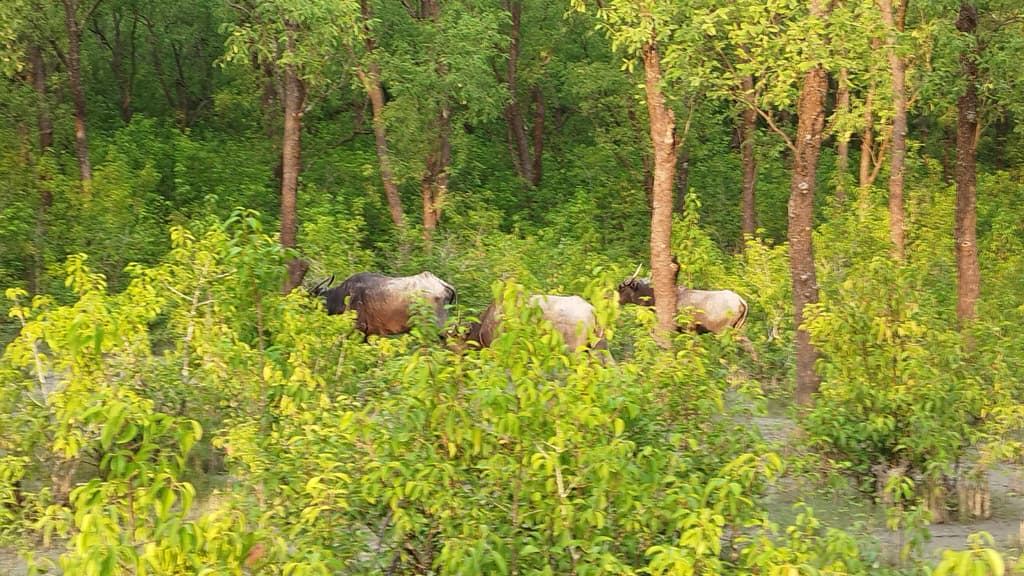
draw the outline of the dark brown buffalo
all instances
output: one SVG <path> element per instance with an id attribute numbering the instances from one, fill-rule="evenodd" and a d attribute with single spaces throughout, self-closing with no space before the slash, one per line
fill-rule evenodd
<path id="1" fill-rule="evenodd" d="M 682 330 L 691 330 L 701 333 L 710 332 L 719 334 L 728 328 L 740 328 L 745 323 L 749 307 L 742 297 L 730 290 L 696 290 L 677 285 L 677 310 L 681 312 L 691 308 L 692 318 L 690 325 L 678 327 Z M 637 278 L 640 268 L 632 276 L 618 286 L 619 300 L 620 304 L 633 304 L 651 307 L 655 304 L 653 288 L 648 280 Z"/>
<path id="2" fill-rule="evenodd" d="M 576 296 L 542 295 L 534 295 L 529 298 L 528 305 L 540 308 L 542 319 L 550 322 L 552 326 L 562 337 L 567 347 L 573 351 L 583 348 L 591 348 L 590 342 L 594 342 L 592 348 L 598 350 L 607 350 L 607 344 L 597 324 L 594 307 L 582 297 Z M 465 337 L 471 346 L 488 347 L 500 334 L 501 314 L 497 305 L 493 302 L 485 310 L 478 322 L 472 322 Z"/>
<path id="3" fill-rule="evenodd" d="M 454 302 L 456 295 L 455 288 L 428 271 L 406 277 L 394 277 L 364 271 L 351 276 L 336 287 L 327 288 L 334 279 L 333 275 L 309 290 L 312 294 L 323 298 L 328 314 L 338 314 L 351 310 L 356 310 L 356 327 L 366 335 L 384 335 L 404 333 L 410 329 L 410 306 L 419 299 L 424 301 L 432 308 L 436 325 L 441 328 L 448 319 L 448 306 Z"/>

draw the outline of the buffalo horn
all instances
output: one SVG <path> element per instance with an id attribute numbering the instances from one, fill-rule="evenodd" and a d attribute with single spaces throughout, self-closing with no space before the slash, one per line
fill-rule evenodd
<path id="1" fill-rule="evenodd" d="M 642 263 L 641 263 L 633 274 L 627 281 L 627 283 L 631 282 L 637 278 L 642 268 Z"/>

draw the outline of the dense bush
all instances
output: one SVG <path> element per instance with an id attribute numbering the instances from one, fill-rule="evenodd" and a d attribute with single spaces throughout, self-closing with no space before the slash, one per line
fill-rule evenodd
<path id="1" fill-rule="evenodd" d="M 171 231 L 172 249 L 159 265 L 133 267 L 126 291 L 114 294 L 81 256 L 68 259 L 66 270 L 75 301 L 65 306 L 11 292 L 24 327 L 3 358 L 4 453 L 0 508 L 21 532 L 34 520 L 9 505 L 14 486 L 47 533 L 74 535 L 59 563 L 65 571 L 240 573 L 241 565 L 255 571 L 323 574 L 394 569 L 404 572 L 652 573 L 761 571 L 805 561 L 866 574 L 851 540 L 836 549 L 838 533 L 828 535 L 806 515 L 808 540 L 780 541 L 759 499 L 784 466 L 743 420 L 750 403 L 732 392 L 715 356 L 700 337 L 682 334 L 666 352 L 647 335 L 653 318 L 646 310 L 622 337 L 633 340 L 632 356 L 606 366 L 588 354 L 567 354 L 558 337 L 544 332 L 529 309 L 507 315 L 505 331 L 490 349 L 458 355 L 437 345 L 435 328 L 427 322 L 406 336 L 360 342 L 351 315 L 327 316 L 301 290 L 283 298 L 276 289 L 283 255 L 252 214 L 241 212 L 220 224 Z M 224 451 L 224 491 L 196 506 L 194 449 L 206 455 Z M 498 283 L 496 296 L 511 303 L 522 286 Z M 55 484 L 19 483 L 52 468 Z"/>

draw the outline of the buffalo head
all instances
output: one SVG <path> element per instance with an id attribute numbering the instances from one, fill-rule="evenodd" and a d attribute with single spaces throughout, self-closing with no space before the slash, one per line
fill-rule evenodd
<path id="1" fill-rule="evenodd" d="M 654 306 L 654 300 L 653 287 L 646 281 L 637 277 L 642 267 L 642 263 L 636 270 L 631 277 L 619 284 L 617 289 L 619 296 L 619 304 L 634 304 L 646 306 Z"/>

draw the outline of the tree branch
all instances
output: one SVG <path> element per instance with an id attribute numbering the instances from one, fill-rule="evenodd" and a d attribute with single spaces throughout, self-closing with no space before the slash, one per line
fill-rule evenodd
<path id="1" fill-rule="evenodd" d="M 757 106 L 753 106 L 753 108 L 766 122 L 772 130 L 782 137 L 788 149 L 795 154 L 798 152 L 795 145 L 787 134 L 777 126 L 771 115 L 767 113 Z"/>

